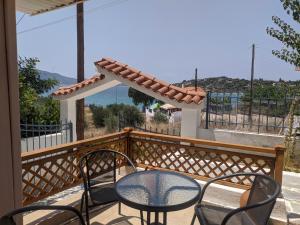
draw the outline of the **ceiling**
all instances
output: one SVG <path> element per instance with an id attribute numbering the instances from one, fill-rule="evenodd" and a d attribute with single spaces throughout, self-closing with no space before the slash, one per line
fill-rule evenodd
<path id="1" fill-rule="evenodd" d="M 24 13 L 32 15 L 36 15 L 42 13 L 54 10 L 60 8 L 68 6 L 85 1 L 87 0 L 16 0 L 16 10 Z"/>

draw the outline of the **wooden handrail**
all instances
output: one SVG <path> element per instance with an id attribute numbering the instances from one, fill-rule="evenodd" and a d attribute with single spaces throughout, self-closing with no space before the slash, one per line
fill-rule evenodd
<path id="1" fill-rule="evenodd" d="M 265 147 L 249 146 L 251 145 L 234 144 L 208 140 L 200 139 L 196 139 L 185 137 L 178 137 L 160 134 L 149 133 L 145 132 L 137 131 L 131 131 L 129 136 L 136 136 L 148 138 L 153 138 L 166 141 L 186 142 L 189 143 L 196 145 L 204 145 L 214 147 L 221 147 L 230 149 L 243 150 L 259 153 L 264 153 L 271 154 L 275 157 L 276 156 L 276 152 L 275 148 Z M 283 145 L 278 145 L 277 148 L 284 149 Z"/>
<path id="2" fill-rule="evenodd" d="M 82 181 L 79 175 L 78 160 L 82 154 L 101 148 L 110 148 L 125 153 L 138 165 L 163 169 L 174 170 L 178 172 L 182 172 L 197 179 L 206 179 L 228 173 L 235 173 L 237 170 L 242 172 L 248 170 L 261 172 L 274 177 L 278 183 L 282 183 L 283 160 L 285 148 L 281 145 L 271 148 L 234 144 L 183 137 L 179 137 L 136 131 L 131 128 L 126 128 L 124 131 L 70 143 L 28 152 L 22 153 L 23 171 L 23 190 L 24 196 L 23 203 L 28 204 L 54 194 L 78 184 Z M 239 182 L 231 181 L 226 182 L 231 186 L 244 185 L 245 181 L 241 180 Z M 162 153 L 163 157 L 158 155 Z M 61 183 L 57 182 L 57 178 Z"/>
<path id="3" fill-rule="evenodd" d="M 27 152 L 23 152 L 21 155 L 22 161 L 32 159 L 38 157 L 56 153 L 71 149 L 78 148 L 82 146 L 86 146 L 91 144 L 95 144 L 95 142 L 111 140 L 112 139 L 119 138 L 129 133 L 127 132 L 129 131 L 122 131 L 120 132 L 119 132 L 102 136 L 95 137 L 83 140 L 72 142 L 73 143 L 62 144 L 52 147 L 48 147 L 37 150 Z"/>

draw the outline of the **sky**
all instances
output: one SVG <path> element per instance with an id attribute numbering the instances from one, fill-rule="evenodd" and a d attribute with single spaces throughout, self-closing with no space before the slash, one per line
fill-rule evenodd
<path id="1" fill-rule="evenodd" d="M 272 49 L 280 49 L 282 44 L 268 35 L 265 28 L 273 25 L 272 16 L 277 15 L 299 31 L 299 26 L 284 11 L 280 0 L 250 0 L 246 1 L 236 0 L 98 0 L 91 0 L 85 3 L 85 77 L 88 78 L 96 73 L 94 62 L 104 57 L 109 57 L 127 64 L 145 72 L 172 83 L 194 78 L 194 68 L 198 68 L 198 78 L 221 76 L 250 79 L 251 64 L 251 44 L 256 44 L 255 71 L 255 78 L 277 80 L 281 78 L 287 80 L 300 80 L 300 72 L 296 72 L 294 67 L 280 60 L 271 54 Z M 72 6 L 35 16 L 25 15 L 17 25 L 18 55 L 24 57 L 37 57 L 40 61 L 38 68 L 46 71 L 59 73 L 65 76 L 76 78 L 76 7 Z M 16 16 L 17 21 L 24 15 L 18 12 Z"/>

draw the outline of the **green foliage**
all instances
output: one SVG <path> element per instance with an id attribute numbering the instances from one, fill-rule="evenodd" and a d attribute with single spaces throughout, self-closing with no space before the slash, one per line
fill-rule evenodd
<path id="1" fill-rule="evenodd" d="M 132 98 L 134 104 L 136 105 L 143 104 L 144 108 L 145 107 L 149 106 L 154 103 L 155 99 L 154 98 L 143 93 L 137 90 L 130 87 L 128 91 L 128 95 L 131 99 Z"/>
<path id="2" fill-rule="evenodd" d="M 58 82 L 52 79 L 44 80 L 41 79 L 38 71 L 36 65 L 39 60 L 35 58 L 19 58 L 18 62 L 19 80 L 19 91 L 20 111 L 21 123 L 31 122 L 39 124 L 42 123 L 46 124 L 55 123 L 59 123 L 59 105 L 58 101 L 54 100 L 50 97 L 41 96 L 41 95 L 55 86 Z"/>
<path id="3" fill-rule="evenodd" d="M 120 111 L 120 114 L 122 121 L 123 124 L 122 125 L 126 127 L 126 126 L 131 127 L 140 126 L 144 124 L 145 120 L 143 115 L 142 115 L 137 107 L 128 105 L 124 105 L 124 107 L 122 111 Z"/>
<path id="4" fill-rule="evenodd" d="M 284 100 L 286 95 L 287 96 L 291 96 L 296 94 L 299 93 L 299 87 L 297 86 L 290 86 L 283 82 L 271 85 L 258 84 L 255 88 L 253 94 L 253 99 L 258 99 L 263 98 L 261 99 L 280 100 Z M 243 102 L 244 101 L 250 101 L 250 91 L 246 91 L 242 97 Z"/>
<path id="5" fill-rule="evenodd" d="M 109 113 L 108 114 L 108 110 L 101 106 L 97 106 L 93 104 L 89 106 L 92 112 L 93 117 L 94 125 L 99 128 L 100 127 L 104 127 L 105 125 L 105 121 L 104 121 L 106 117 L 107 117 Z"/>
<path id="6" fill-rule="evenodd" d="M 110 105 L 109 105 L 105 108 L 101 106 L 91 105 L 90 104 L 90 108 L 93 114 L 93 120 L 96 127 L 106 127 L 109 132 L 116 130 L 118 126 L 119 118 L 120 116 L 120 120 L 122 127 L 129 126 L 141 126 L 144 122 L 144 118 L 137 107 L 123 104 L 112 104 Z"/>
<path id="7" fill-rule="evenodd" d="M 208 78 L 198 79 L 198 83 L 197 81 L 198 86 L 203 88 L 204 90 L 214 92 L 219 92 L 234 93 L 238 92 L 242 93 L 248 91 L 250 86 L 250 80 L 248 80 L 240 78 L 218 77 L 211 77 L 213 78 Z M 288 80 L 285 81 L 281 79 L 279 81 L 271 80 L 258 79 L 254 79 L 253 84 L 254 88 L 260 85 L 269 86 L 278 85 L 283 83 L 288 87 L 292 88 L 293 90 L 300 89 L 300 81 L 298 80 L 294 81 Z M 188 80 L 182 83 L 180 83 L 174 84 L 179 87 L 183 84 L 185 85 L 183 86 L 194 86 L 194 79 L 190 80 Z"/>
<path id="8" fill-rule="evenodd" d="M 229 96 L 226 96 L 222 97 L 211 97 L 210 102 L 212 104 L 230 104 L 231 102 L 231 98 Z"/>
<path id="9" fill-rule="evenodd" d="M 22 58 L 20 57 L 18 61 L 19 80 L 20 84 L 20 94 L 22 97 L 22 92 L 31 89 L 35 91 L 37 95 L 43 94 L 58 84 L 58 81 L 53 79 L 42 80 L 38 71 L 36 67 L 36 64 L 40 61 L 36 58 Z"/>
<path id="10" fill-rule="evenodd" d="M 117 129 L 118 125 L 118 117 L 114 115 L 111 113 L 109 113 L 108 117 L 104 119 L 104 123 L 106 128 L 108 132 L 113 132 Z"/>
<path id="11" fill-rule="evenodd" d="M 157 111 L 158 112 L 155 112 L 153 119 L 154 122 L 158 124 L 161 123 L 168 123 L 168 119 L 166 115 L 161 112 Z"/>
<path id="12" fill-rule="evenodd" d="M 274 38 L 282 42 L 284 47 L 280 50 L 272 50 L 272 54 L 281 59 L 291 64 L 296 66 L 300 66 L 300 33 L 299 33 L 284 21 L 277 16 L 273 16 L 272 19 L 275 25 L 277 25 L 279 29 L 272 28 L 268 27 L 267 29 L 267 33 Z M 283 3 L 283 7 L 287 14 L 292 16 L 293 20 L 300 24 L 300 4 L 299 0 L 279 0 Z"/>

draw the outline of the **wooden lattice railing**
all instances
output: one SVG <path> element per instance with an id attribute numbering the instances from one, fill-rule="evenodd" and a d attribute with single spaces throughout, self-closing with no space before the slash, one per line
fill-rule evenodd
<path id="1" fill-rule="evenodd" d="M 134 131 L 130 129 L 126 129 L 122 132 L 62 145 L 55 147 L 43 149 L 22 154 L 23 205 L 29 204 L 79 184 L 82 182 L 79 173 L 78 162 L 80 157 L 90 151 L 102 148 L 114 149 L 122 152 L 126 154 L 140 167 L 153 167 L 181 172 L 199 179 L 207 179 L 227 174 L 239 172 L 255 172 L 269 175 L 273 177 L 280 183 L 282 179 L 283 161 L 284 148 L 280 146 L 273 148 L 266 148 L 222 143 L 218 142 L 178 137 Z M 227 185 L 244 186 L 250 182 L 245 178 L 224 181 Z M 98 167 L 105 166 L 99 163 Z M 100 168 L 95 167 L 95 171 Z"/>
<path id="2" fill-rule="evenodd" d="M 206 180 L 210 178 L 242 172 L 251 172 L 265 174 L 274 177 L 280 184 L 282 179 L 283 161 L 284 148 L 280 145 L 273 148 L 260 147 L 232 144 L 203 140 L 178 137 L 134 131 L 130 132 L 130 157 L 141 167 L 148 167 L 159 168 L 178 171 L 192 176 L 198 179 Z M 222 182 L 228 185 L 238 186 L 243 187 L 247 186 L 250 182 L 246 177 L 240 177 Z"/>
<path id="3" fill-rule="evenodd" d="M 22 171 L 23 193 L 23 204 L 26 205 L 62 191 L 79 184 L 81 181 L 79 174 L 78 162 L 81 156 L 87 152 L 102 148 L 106 148 L 116 150 L 128 154 L 127 150 L 128 132 L 122 132 L 72 143 L 58 146 L 25 153 L 22 154 Z M 98 167 L 105 166 L 101 164 L 97 164 Z M 95 171 L 100 168 L 94 167 Z"/>

